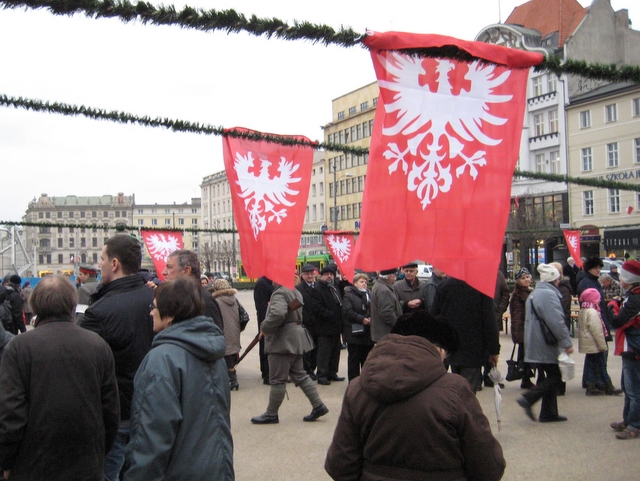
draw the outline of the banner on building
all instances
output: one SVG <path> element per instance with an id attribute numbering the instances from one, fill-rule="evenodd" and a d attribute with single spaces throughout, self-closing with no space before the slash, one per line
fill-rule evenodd
<path id="1" fill-rule="evenodd" d="M 294 288 L 294 276 L 310 186 L 314 149 L 306 146 L 286 145 L 225 136 L 223 140 L 223 152 L 226 172 L 229 184 L 242 255 L 243 266 L 249 278 L 256 278 L 264 275 L 273 281 L 290 288 Z M 309 141 L 305 137 L 297 136 L 288 138 Z M 245 129 L 235 127 L 234 131 L 253 132 Z"/>
<path id="2" fill-rule="evenodd" d="M 148 251 L 152 259 L 156 272 L 156 276 L 163 281 L 165 280 L 162 274 L 166 267 L 166 259 L 171 253 L 177 250 L 183 249 L 183 234 L 181 231 L 141 230 L 141 235 Z"/>
<path id="3" fill-rule="evenodd" d="M 362 206 L 362 226 L 356 247 L 356 267 L 368 271 L 393 268 L 414 259 L 425 259 L 451 276 L 461 279 L 487 295 L 493 296 L 510 206 L 510 188 L 518 154 L 526 102 L 526 85 L 529 67 L 542 62 L 542 55 L 478 42 L 467 42 L 449 37 L 391 32 L 382 34 L 370 32 L 364 42 L 370 49 L 380 91 L 371 142 L 368 168 Z M 466 62 L 441 58 L 426 58 L 398 53 L 399 48 L 434 48 L 453 45 L 471 55 L 502 65 L 490 64 L 478 60 Z"/>

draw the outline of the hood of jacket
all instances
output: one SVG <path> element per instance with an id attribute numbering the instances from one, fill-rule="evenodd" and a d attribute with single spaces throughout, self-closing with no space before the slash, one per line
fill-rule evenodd
<path id="1" fill-rule="evenodd" d="M 431 343 L 425 339 L 417 336 L 403 336 L 395 334 L 389 334 L 380 341 L 369 354 L 360 376 L 360 384 L 366 393 L 381 403 L 396 403 L 419 393 L 445 374 L 446 370 L 438 349 Z"/>
<path id="2" fill-rule="evenodd" d="M 184 349 L 196 357 L 205 361 L 210 362 L 224 357 L 225 353 L 226 343 L 223 335 L 219 328 L 208 318 L 204 316 L 200 316 L 173 324 L 160 332 L 155 336 L 152 345 L 152 349 L 163 344 L 170 344 L 178 346 Z"/>
<path id="3" fill-rule="evenodd" d="M 229 305 L 237 303 L 234 296 L 238 293 L 236 289 L 230 288 L 232 289 L 226 289 L 215 291 L 210 291 L 213 297 L 220 302 L 223 302 Z"/>

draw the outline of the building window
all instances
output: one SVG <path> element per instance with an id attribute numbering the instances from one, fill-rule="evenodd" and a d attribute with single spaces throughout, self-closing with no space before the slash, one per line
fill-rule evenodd
<path id="1" fill-rule="evenodd" d="M 305 222 L 308 223 L 310 219 L 309 215 L 310 211 L 309 210 L 309 206 L 307 206 L 305 212 Z"/>
<path id="2" fill-rule="evenodd" d="M 378 103 L 378 97 L 377 97 L 373 99 L 373 103 L 372 101 L 374 107 L 376 107 Z"/>
<path id="3" fill-rule="evenodd" d="M 320 220 L 324 220 L 325 218 L 324 207 L 324 203 L 321 203 L 319 207 L 320 213 Z"/>
<path id="4" fill-rule="evenodd" d="M 617 104 L 611 104 L 606 106 L 605 107 L 605 119 L 607 123 L 609 123 L 617 121 Z"/>
<path id="5" fill-rule="evenodd" d="M 142 219 L 138 219 L 138 224 L 139 226 L 143 226 L 144 224 L 144 220 Z"/>
<path id="6" fill-rule="evenodd" d="M 585 110 L 587 111 L 581 111 L 580 114 L 580 127 L 581 129 L 590 128 L 591 126 L 591 121 L 590 110 Z"/>
<path id="7" fill-rule="evenodd" d="M 185 223 L 185 219 L 183 218 L 179 218 L 178 221 L 178 225 L 184 225 Z"/>
<path id="8" fill-rule="evenodd" d="M 593 191 L 589 190 L 590 191 L 584 191 L 583 194 L 583 203 L 584 215 L 586 216 L 590 216 L 594 214 L 594 210 Z"/>
<path id="9" fill-rule="evenodd" d="M 39 218 L 42 219 L 44 218 L 44 214 L 43 212 L 39 212 L 38 215 Z"/>
<path id="10" fill-rule="evenodd" d="M 632 100 L 633 112 L 633 116 L 635 117 L 640 116 L 640 98 L 636 98 Z"/>
<path id="11" fill-rule="evenodd" d="M 362 137 L 362 124 L 357 124 L 356 127 L 356 140 L 360 140 Z"/>
<path id="12" fill-rule="evenodd" d="M 63 216 L 63 213 L 60 211 L 58 213 L 57 211 L 57 216 L 60 220 Z"/>
<path id="13" fill-rule="evenodd" d="M 363 137 L 366 138 L 370 136 L 369 124 L 368 122 L 364 122 L 362 125 L 363 133 Z"/>
<path id="14" fill-rule="evenodd" d="M 46 217 L 48 219 L 52 218 L 51 217 L 51 213 L 50 212 L 46 212 L 45 218 Z"/>
<path id="15" fill-rule="evenodd" d="M 338 112 L 337 116 L 338 120 L 343 120 L 345 116 L 344 111 L 340 111 L 342 112 Z"/>
<path id="16" fill-rule="evenodd" d="M 58 233 L 61 234 L 63 233 L 63 229 L 62 227 L 58 227 Z"/>
<path id="17" fill-rule="evenodd" d="M 103 211 L 103 218 L 108 218 L 108 211 Z"/>
<path id="18" fill-rule="evenodd" d="M 619 163 L 618 146 L 618 142 L 607 144 L 607 167 L 618 167 Z"/>
<path id="19" fill-rule="evenodd" d="M 534 78 L 532 82 L 533 82 L 533 96 L 536 97 L 540 96 L 543 94 L 542 83 L 542 76 L 536 78 Z"/>
<path id="20" fill-rule="evenodd" d="M 49 227 L 48 227 L 43 226 L 39 227 L 39 233 L 42 234 L 50 234 L 51 232 L 51 228 Z"/>
<path id="21" fill-rule="evenodd" d="M 171 219 L 165 219 L 165 226 L 171 226 Z"/>
<path id="22" fill-rule="evenodd" d="M 349 108 L 349 114 L 350 116 L 355 114 L 356 112 L 356 107 L 354 106 Z"/>
<path id="23" fill-rule="evenodd" d="M 620 213 L 620 196 L 619 189 L 608 189 L 609 193 L 609 213 Z"/>
<path id="24" fill-rule="evenodd" d="M 63 246 L 63 240 L 62 238 L 58 238 L 57 241 L 57 246 L 58 248 L 62 248 Z"/>
<path id="25" fill-rule="evenodd" d="M 97 253 L 93 253 L 93 263 L 97 263 L 98 261 L 98 255 Z"/>
<path id="26" fill-rule="evenodd" d="M 587 147 L 589 148 L 585 148 L 581 149 L 582 169 L 583 172 L 588 172 L 592 170 L 593 168 L 592 154 L 592 150 L 591 147 Z"/>
<path id="27" fill-rule="evenodd" d="M 81 242 L 81 246 L 82 248 L 86 248 L 86 238 L 82 237 L 80 240 Z"/>
<path id="28" fill-rule="evenodd" d="M 544 135 L 544 114 L 540 113 L 542 114 L 538 114 L 534 115 L 535 132 L 535 136 L 538 137 Z"/>
<path id="29" fill-rule="evenodd" d="M 543 154 L 537 154 L 535 157 L 536 172 L 541 172 L 539 173 L 545 172 L 544 166 L 545 162 L 545 155 Z"/>
<path id="30" fill-rule="evenodd" d="M 316 193 L 316 184 L 312 184 L 312 196 L 316 197 L 314 196 L 318 195 Z"/>
<path id="31" fill-rule="evenodd" d="M 85 213 L 83 210 L 81 213 L 80 211 L 80 216 L 81 218 L 85 218 Z"/>
<path id="32" fill-rule="evenodd" d="M 560 174 L 561 163 L 560 160 L 560 155 L 559 151 L 553 151 L 551 152 L 550 153 L 550 172 L 554 174 Z"/>
<path id="33" fill-rule="evenodd" d="M 92 218 L 97 218 L 97 213 L 96 211 L 92 211 Z"/>
<path id="34" fill-rule="evenodd" d="M 63 254 L 58 254 L 58 264 L 63 264 L 64 262 L 64 258 Z"/>
<path id="35" fill-rule="evenodd" d="M 92 239 L 92 247 L 97 248 L 98 246 L 98 241 L 96 237 L 95 237 L 93 238 Z"/>
<path id="36" fill-rule="evenodd" d="M 634 138 L 634 159 L 636 163 L 640 163 L 640 138 L 636 138 L 635 140 Z"/>
<path id="37" fill-rule="evenodd" d="M 171 210 L 167 208 L 166 210 L 165 208 L 165 214 L 170 214 L 171 212 Z"/>
<path id="38" fill-rule="evenodd" d="M 549 111 L 549 132 L 552 133 L 557 133 L 558 131 L 558 111 L 556 110 L 551 110 L 553 111 Z"/>
<path id="39" fill-rule="evenodd" d="M 74 213 L 75 212 L 72 211 L 68 212 L 68 217 L 71 218 L 69 219 L 74 218 Z"/>
<path id="40" fill-rule="evenodd" d="M 319 182 L 318 191 L 319 189 L 319 195 L 324 195 L 324 184 L 323 182 Z"/>
<path id="41" fill-rule="evenodd" d="M 198 223 L 198 219 L 197 218 L 193 218 L 192 221 L 192 225 L 196 225 L 196 227 Z"/>
<path id="42" fill-rule="evenodd" d="M 360 108 L 361 111 L 364 111 L 368 109 L 368 101 L 366 101 L 361 103 Z"/>
<path id="43" fill-rule="evenodd" d="M 549 93 L 558 91 L 557 90 L 557 76 L 554 74 L 550 74 L 548 78 L 548 91 Z"/>
<path id="44" fill-rule="evenodd" d="M 118 218 L 120 217 L 120 211 L 115 211 L 115 217 Z"/>
<path id="45" fill-rule="evenodd" d="M 157 219 L 152 219 L 151 221 L 151 225 L 153 226 L 157 226 L 158 225 L 157 223 Z"/>
<path id="46" fill-rule="evenodd" d="M 48 239 L 41 239 L 39 242 L 40 249 L 41 248 L 49 248 L 51 247 L 50 240 Z"/>
<path id="47" fill-rule="evenodd" d="M 139 214 L 144 214 L 144 209 L 138 209 L 137 212 Z"/>
<path id="48" fill-rule="evenodd" d="M 75 248 L 75 240 L 72 236 L 70 239 L 69 237 L 69 247 L 71 248 Z"/>

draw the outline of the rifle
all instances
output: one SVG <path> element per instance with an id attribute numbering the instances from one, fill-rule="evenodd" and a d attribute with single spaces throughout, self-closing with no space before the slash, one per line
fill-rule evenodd
<path id="1" fill-rule="evenodd" d="M 259 332 L 247 347 L 242 355 L 235 364 L 234 368 L 240 363 L 255 346 L 259 342 L 260 338 L 261 332 Z M 295 298 L 287 304 L 287 314 L 303 306 L 303 305 L 299 300 Z"/>

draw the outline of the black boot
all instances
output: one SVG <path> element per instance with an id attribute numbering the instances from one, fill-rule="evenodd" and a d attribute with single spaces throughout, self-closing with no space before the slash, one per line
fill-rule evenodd
<path id="1" fill-rule="evenodd" d="M 606 394 L 602 391 L 596 388 L 595 383 L 589 383 L 588 385 L 587 383 L 586 395 L 589 396 L 596 396 L 602 395 Z"/>
<path id="2" fill-rule="evenodd" d="M 229 380 L 230 384 L 230 391 L 234 390 L 235 388 L 236 392 L 239 388 L 239 384 L 237 378 L 237 373 L 234 369 L 233 371 L 228 371 Z"/>
<path id="3" fill-rule="evenodd" d="M 608 395 L 616 395 L 614 396 L 621 395 L 624 391 L 621 389 L 616 389 L 613 385 L 610 379 L 608 384 L 605 388 L 605 394 Z"/>

